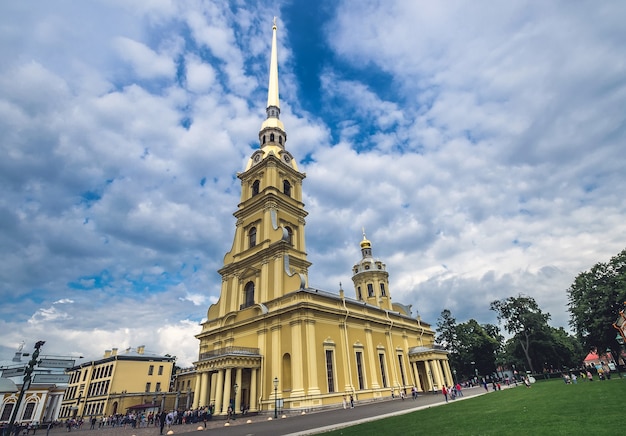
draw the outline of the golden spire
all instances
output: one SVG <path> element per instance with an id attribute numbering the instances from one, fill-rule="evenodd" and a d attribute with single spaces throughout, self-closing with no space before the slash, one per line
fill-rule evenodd
<path id="1" fill-rule="evenodd" d="M 277 32 L 276 17 L 274 17 L 272 29 L 273 31 L 271 51 L 270 62 L 270 68 L 267 105 L 266 110 L 267 118 L 263 123 L 259 134 L 262 146 L 278 143 L 281 148 L 284 148 L 284 143 L 286 140 L 286 136 L 283 123 L 279 120 L 280 110 L 279 96 L 278 73 L 277 46 Z M 263 136 L 267 130 L 268 135 L 263 142 Z M 272 135 L 274 137 L 274 141 L 269 140 Z"/>
<path id="2" fill-rule="evenodd" d="M 270 69 L 267 106 L 268 108 L 272 106 L 280 108 L 279 97 L 278 71 L 277 50 L 277 32 L 276 17 L 274 17 L 272 28 L 273 32 L 270 63 Z"/>

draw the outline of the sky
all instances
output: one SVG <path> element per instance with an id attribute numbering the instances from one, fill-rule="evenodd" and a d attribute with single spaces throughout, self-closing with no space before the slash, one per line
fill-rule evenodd
<path id="1" fill-rule="evenodd" d="M 191 366 L 198 354 L 197 334 L 209 308 L 219 297 L 221 278 L 217 272 L 232 244 L 241 186 L 237 176 L 256 147 L 265 112 L 273 16 L 277 17 L 281 115 L 288 137 L 286 145 L 306 175 L 303 186 L 310 287 L 338 293 L 340 282 L 348 297 L 354 297 L 350 268 L 361 259 L 359 243 L 365 230 L 375 256 L 387 264 L 392 300 L 412 306 L 413 315 L 435 326 L 442 310 L 449 309 L 458 322 L 498 323 L 489 302 L 521 294 L 532 296 L 543 311 L 551 313 L 550 326 L 568 328 L 567 290 L 577 275 L 626 248 L 626 3 L 619 1 L 491 1 L 341 0 L 302 1 L 36 0 L 0 3 L 0 323 L 0 356 L 9 359 L 22 341 L 28 352 L 37 340 L 46 340 L 42 354 L 99 359 L 106 349 L 145 346 L 148 352 L 176 355 L 178 366 Z"/>

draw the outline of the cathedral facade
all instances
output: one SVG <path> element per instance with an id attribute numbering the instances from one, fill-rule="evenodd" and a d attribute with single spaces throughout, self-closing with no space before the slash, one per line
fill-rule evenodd
<path id="1" fill-rule="evenodd" d="M 236 223 L 232 247 L 224 258 L 220 299 L 209 308 L 199 335 L 199 358 L 194 364 L 196 374 L 193 408 L 214 405 L 216 414 L 226 415 L 229 405 L 237 412 L 244 409 L 254 412 L 273 411 L 277 407 L 287 410 L 303 410 L 340 404 L 350 396 L 359 401 L 370 401 L 410 391 L 414 385 L 421 392 L 434 391 L 453 383 L 446 352 L 434 347 L 434 332 L 430 325 L 411 315 L 409 307 L 393 302 L 386 265 L 372 256 L 372 245 L 365 235 L 360 243 L 362 257 L 352 268 L 353 297 L 346 296 L 343 288 L 335 293 L 308 287 L 307 273 L 311 264 L 307 259 L 305 243 L 305 219 L 307 215 L 302 200 L 302 190 L 305 174 L 299 171 L 297 161 L 286 148 L 287 134 L 280 117 L 275 23 L 273 29 L 266 119 L 259 132 L 259 148 L 252 153 L 245 169 L 238 177 L 241 181 L 241 200 L 235 213 Z"/>

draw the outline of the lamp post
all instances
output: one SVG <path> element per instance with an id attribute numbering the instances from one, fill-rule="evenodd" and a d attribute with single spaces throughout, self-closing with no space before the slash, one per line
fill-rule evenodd
<path id="1" fill-rule="evenodd" d="M 456 386 L 457 375 L 457 373 L 456 369 L 453 369 L 453 381 Z"/>
<path id="2" fill-rule="evenodd" d="M 277 419 L 278 415 L 277 414 L 277 389 L 279 382 L 278 378 L 276 376 L 273 381 L 275 394 L 275 414 L 274 418 Z"/>

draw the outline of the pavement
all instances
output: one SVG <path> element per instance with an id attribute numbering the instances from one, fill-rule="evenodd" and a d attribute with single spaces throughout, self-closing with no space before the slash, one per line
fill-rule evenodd
<path id="1" fill-rule="evenodd" d="M 206 432 L 217 435 L 240 436 L 300 436 L 317 434 L 362 423 L 408 413 L 432 407 L 441 406 L 447 404 L 442 394 L 421 393 L 415 401 L 410 397 L 404 400 L 387 398 L 365 403 L 356 403 L 354 408 L 343 409 L 341 405 L 337 408 L 296 414 L 296 413 L 280 415 L 275 420 L 273 412 L 256 415 L 237 415 L 235 419 L 229 422 L 218 417 L 208 421 L 205 429 L 203 423 L 175 425 L 170 428 L 174 435 L 195 432 Z M 139 428 L 109 427 L 91 430 L 86 423 L 81 429 L 71 431 L 79 436 L 159 436 L 159 427 L 152 426 Z M 481 387 L 463 389 L 463 396 L 449 402 L 460 401 L 488 393 Z M 39 429 L 35 436 L 42 436 L 47 433 L 52 436 L 61 436 L 61 433 L 68 433 L 66 429 L 59 427 L 48 431 Z M 164 433 L 169 432 L 166 427 Z"/>

